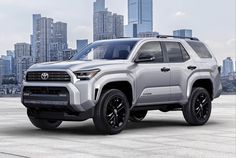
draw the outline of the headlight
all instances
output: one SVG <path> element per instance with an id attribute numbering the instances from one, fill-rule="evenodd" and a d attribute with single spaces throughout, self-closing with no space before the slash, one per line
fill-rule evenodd
<path id="1" fill-rule="evenodd" d="M 82 70 L 74 72 L 75 76 L 76 74 L 77 79 L 84 80 L 89 80 L 95 76 L 100 70 L 101 69 L 94 69 L 92 70 Z"/>

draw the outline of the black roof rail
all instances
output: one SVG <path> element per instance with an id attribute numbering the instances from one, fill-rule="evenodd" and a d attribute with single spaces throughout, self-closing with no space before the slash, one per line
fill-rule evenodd
<path id="1" fill-rule="evenodd" d="M 158 38 L 169 38 L 170 37 L 174 38 L 187 39 L 198 41 L 199 41 L 199 39 L 195 37 L 187 37 L 179 36 L 165 35 L 159 35 L 155 37 Z"/>
<path id="2" fill-rule="evenodd" d="M 132 37 L 117 37 L 117 39 L 130 38 Z"/>

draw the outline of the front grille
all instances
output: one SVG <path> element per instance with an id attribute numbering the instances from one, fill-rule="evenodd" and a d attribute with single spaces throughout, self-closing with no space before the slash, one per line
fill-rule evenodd
<path id="1" fill-rule="evenodd" d="M 68 92 L 66 88 L 62 87 L 24 87 L 23 93 L 24 92 L 29 93 L 34 95 L 38 94 L 42 95 L 40 94 L 45 95 L 54 95 L 67 94 Z"/>
<path id="2" fill-rule="evenodd" d="M 71 81 L 71 78 L 67 72 L 61 71 L 37 71 L 33 72 L 28 72 L 26 75 L 26 81 L 64 81 L 66 82 Z M 45 76 L 41 76 L 45 74 L 46 74 L 47 74 L 46 79 Z"/>
<path id="3" fill-rule="evenodd" d="M 67 89 L 63 87 L 24 87 L 23 92 L 23 100 L 24 104 L 33 105 L 33 104 L 40 105 L 64 105 L 64 106 L 69 104 L 69 93 Z"/>

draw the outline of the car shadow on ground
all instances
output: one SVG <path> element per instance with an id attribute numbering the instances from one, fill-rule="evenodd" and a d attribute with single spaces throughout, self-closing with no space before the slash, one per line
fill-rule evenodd
<path id="1" fill-rule="evenodd" d="M 0 135 L 2 134 L 10 136 L 28 136 L 30 137 L 48 135 L 80 135 L 89 136 L 89 135 L 93 136 L 97 135 L 101 135 L 96 129 L 91 121 L 86 123 L 84 123 L 81 125 L 73 123 L 68 125 L 65 122 L 62 126 L 55 130 L 49 131 L 44 131 L 36 128 L 32 126 L 26 126 L 28 127 L 22 126 L 16 126 L 13 128 L 2 129 L 0 133 Z M 148 129 L 152 130 L 169 129 L 174 130 L 172 129 L 181 128 L 201 128 L 201 127 L 191 126 L 190 126 L 186 123 L 184 121 L 174 120 L 146 120 L 137 123 L 131 122 L 130 121 L 125 129 L 125 131 L 126 135 L 130 131 L 137 130 L 141 131 L 144 130 Z M 217 125 L 217 126 L 221 123 L 219 122 L 209 121 L 206 125 L 202 127 L 209 126 L 213 126 Z"/>

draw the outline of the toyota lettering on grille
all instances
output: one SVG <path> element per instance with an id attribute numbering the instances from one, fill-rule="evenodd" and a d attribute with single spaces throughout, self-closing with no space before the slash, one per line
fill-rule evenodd
<path id="1" fill-rule="evenodd" d="M 49 78 L 49 74 L 47 73 L 42 73 L 41 75 L 41 79 L 44 80 L 48 80 Z"/>

